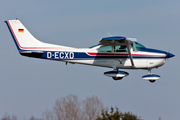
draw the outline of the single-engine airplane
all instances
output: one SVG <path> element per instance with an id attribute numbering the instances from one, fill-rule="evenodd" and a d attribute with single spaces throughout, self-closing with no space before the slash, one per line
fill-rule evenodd
<path id="1" fill-rule="evenodd" d="M 143 69 L 149 71 L 148 75 L 142 76 L 142 78 L 151 82 L 155 82 L 161 76 L 151 73 L 151 69 L 160 67 L 164 64 L 167 58 L 175 57 L 174 55 L 168 52 L 147 48 L 142 45 L 138 43 L 136 38 L 130 38 L 119 36 L 106 37 L 101 39 L 98 45 L 83 49 L 64 46 L 51 44 L 42 42 L 38 40 L 34 37 L 32 35 L 24 26 L 18 19 L 15 20 L 9 20 L 5 21 L 8 27 L 13 38 L 17 48 L 20 54 L 24 56 L 44 59 L 60 61 L 67 63 L 75 64 L 75 63 L 95 66 L 111 68 L 113 69 L 112 71 L 104 72 L 104 75 L 111 77 L 115 80 L 120 80 L 124 77 L 128 76 L 130 74 L 124 71 L 119 71 L 119 69 Z"/>

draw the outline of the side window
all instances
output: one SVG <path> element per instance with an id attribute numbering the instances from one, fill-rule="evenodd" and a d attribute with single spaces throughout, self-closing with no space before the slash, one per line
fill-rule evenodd
<path id="1" fill-rule="evenodd" d="M 112 52 L 112 46 L 102 46 L 96 50 L 100 51 L 98 52 Z"/>
<path id="2" fill-rule="evenodd" d="M 115 53 L 116 52 L 127 52 L 127 46 L 123 45 L 120 46 L 119 44 L 118 46 L 114 46 Z"/>

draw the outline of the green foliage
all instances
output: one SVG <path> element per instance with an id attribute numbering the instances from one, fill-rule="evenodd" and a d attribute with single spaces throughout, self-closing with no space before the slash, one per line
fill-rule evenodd
<path id="1" fill-rule="evenodd" d="M 121 120 L 139 120 L 137 116 L 129 112 L 125 112 L 124 114 L 123 112 L 123 119 Z"/>
<path id="2" fill-rule="evenodd" d="M 116 108 L 116 112 L 113 107 L 111 107 L 111 111 L 109 113 L 108 110 L 102 110 L 101 116 L 102 115 L 101 117 L 97 117 L 97 119 L 95 120 L 139 120 L 137 116 L 129 112 L 125 112 L 123 113 L 119 111 L 117 107 Z"/>

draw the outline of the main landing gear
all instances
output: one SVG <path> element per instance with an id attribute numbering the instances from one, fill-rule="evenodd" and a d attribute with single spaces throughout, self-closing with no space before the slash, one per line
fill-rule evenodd
<path id="1" fill-rule="evenodd" d="M 124 77 L 111 77 L 115 80 L 120 80 Z"/>
<path id="2" fill-rule="evenodd" d="M 117 71 L 119 70 L 114 71 L 116 70 L 112 71 L 104 72 L 104 75 L 111 77 L 115 80 L 118 81 L 116 80 L 120 80 L 124 77 L 129 75 L 130 74 L 124 71 Z"/>

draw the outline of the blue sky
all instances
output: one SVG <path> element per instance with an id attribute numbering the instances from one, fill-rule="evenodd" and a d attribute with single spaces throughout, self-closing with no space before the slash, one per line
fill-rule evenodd
<path id="1" fill-rule="evenodd" d="M 140 0 L 136 1 L 124 0 L 100 0 L 96 1 L 68 0 L 55 0 L 51 1 L 47 0 L 29 0 L 25 1 L 21 0 L 1 0 L 0 9 L 0 56 L 0 74 L 1 78 L 0 83 L 0 119 L 6 112 L 11 115 L 17 115 L 18 118 L 23 119 L 23 117 L 29 118 L 33 115 L 38 118 L 41 118 L 44 111 L 52 108 L 57 98 L 66 96 L 70 94 L 76 94 L 82 100 L 93 95 L 98 96 L 106 106 L 116 106 L 123 111 L 130 111 L 146 120 L 157 120 L 160 116 L 162 120 L 179 119 L 180 109 L 180 95 L 177 93 L 180 91 L 179 71 L 179 43 L 180 38 L 179 34 L 180 22 L 180 2 L 177 0 L 156 0 L 146 1 Z M 102 37 L 108 37 L 107 32 L 113 35 L 119 35 L 127 37 L 136 37 L 138 41 L 147 47 L 154 48 L 171 52 L 176 55 L 174 58 L 167 60 L 165 65 L 157 69 L 152 70 L 152 72 L 160 75 L 161 79 L 152 84 L 140 78 L 148 72 L 144 70 L 126 70 L 130 75 L 121 81 L 114 81 L 110 78 L 103 75 L 103 73 L 112 69 L 80 65 L 66 65 L 62 62 L 44 60 L 24 57 L 19 55 L 12 38 L 4 22 L 6 20 L 18 18 L 36 38 L 44 42 L 57 44 L 80 48 L 88 47 L 97 44 Z"/>

